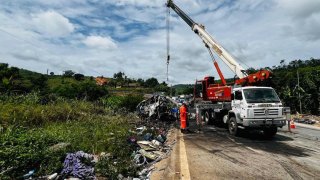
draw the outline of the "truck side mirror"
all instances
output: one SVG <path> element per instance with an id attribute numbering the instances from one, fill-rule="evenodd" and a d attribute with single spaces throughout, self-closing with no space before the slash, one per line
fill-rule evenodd
<path id="1" fill-rule="evenodd" d="M 243 99 L 241 91 L 236 91 L 235 94 L 235 99 L 238 100 L 242 100 Z"/>

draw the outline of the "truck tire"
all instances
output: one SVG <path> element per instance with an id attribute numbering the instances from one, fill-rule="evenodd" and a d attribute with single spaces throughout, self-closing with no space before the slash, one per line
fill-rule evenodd
<path id="1" fill-rule="evenodd" d="M 206 125 L 210 125 L 211 123 L 212 118 L 211 117 L 211 113 L 209 111 L 205 111 L 204 116 L 204 120 Z"/>
<path id="2" fill-rule="evenodd" d="M 263 129 L 264 136 L 267 138 L 272 138 L 276 135 L 277 131 L 277 127 L 270 127 Z"/>
<path id="3" fill-rule="evenodd" d="M 236 120 L 236 118 L 235 117 L 231 117 L 228 122 L 228 126 L 229 132 L 231 135 L 237 136 L 239 135 L 239 131 L 238 126 Z"/>

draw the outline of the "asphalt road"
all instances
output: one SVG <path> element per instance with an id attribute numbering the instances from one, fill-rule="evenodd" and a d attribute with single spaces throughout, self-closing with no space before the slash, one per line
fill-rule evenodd
<path id="1" fill-rule="evenodd" d="M 319 140 L 320 142 L 320 128 L 317 129 L 319 130 L 307 128 L 306 127 L 302 127 L 297 125 L 295 129 L 292 129 L 292 132 L 296 134 L 297 134 L 303 138 L 307 138 L 313 140 Z M 286 129 L 288 128 L 283 128 L 284 131 L 288 130 Z M 303 125 L 306 126 L 311 126 L 309 125 Z"/>
<path id="2" fill-rule="evenodd" d="M 191 179 L 281 179 L 320 179 L 320 140 L 319 142 L 320 131 L 297 127 L 294 131 L 294 133 L 290 133 L 283 129 L 271 140 L 264 139 L 263 135 L 259 132 L 242 133 L 240 137 L 234 137 L 229 135 L 226 129 L 213 126 L 206 126 L 201 133 L 178 134 L 183 146 L 180 145 L 180 149 L 185 148 L 186 158 L 181 158 L 186 160 L 179 160 L 181 169 L 186 169 L 185 165 L 181 164 L 182 161 L 187 161 L 187 168 Z M 191 121 L 191 130 L 195 130 L 193 124 Z"/>

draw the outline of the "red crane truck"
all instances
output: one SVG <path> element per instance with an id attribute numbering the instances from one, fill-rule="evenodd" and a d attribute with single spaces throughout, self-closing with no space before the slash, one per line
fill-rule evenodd
<path id="1" fill-rule="evenodd" d="M 286 121 L 290 119 L 290 108 L 284 106 L 273 88 L 264 86 L 254 86 L 252 85 L 260 84 L 271 77 L 271 72 L 267 70 L 262 70 L 256 73 L 248 75 L 243 67 L 236 61 L 234 57 L 221 46 L 205 29 L 203 25 L 196 23 L 177 6 L 172 0 L 168 0 L 166 5 L 177 13 L 203 41 L 211 56 L 215 67 L 221 80 L 221 83 L 215 83 L 214 77 L 206 77 L 202 80 L 196 81 L 194 89 L 194 105 L 196 109 L 196 113 L 197 121 L 202 121 L 207 123 L 216 122 L 221 122 L 227 125 L 231 135 L 238 135 L 239 129 L 261 129 L 267 137 L 273 137 L 277 132 L 278 127 L 282 127 L 286 125 Z M 238 78 L 231 84 L 227 84 L 225 79 L 213 55 L 213 51 L 235 74 Z"/>

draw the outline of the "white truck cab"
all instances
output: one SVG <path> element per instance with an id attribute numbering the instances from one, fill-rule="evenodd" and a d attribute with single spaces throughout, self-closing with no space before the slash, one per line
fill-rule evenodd
<path id="1" fill-rule="evenodd" d="M 238 128 L 245 129 L 258 129 L 256 128 L 262 129 L 267 136 L 273 136 L 277 133 L 277 128 L 285 126 L 290 111 L 287 107 L 283 107 L 282 103 L 274 89 L 270 87 L 261 87 L 249 86 L 247 87 L 240 87 L 232 89 L 232 94 L 231 109 L 228 113 L 228 115 L 224 117 L 224 123 L 227 123 L 229 128 L 230 133 L 236 135 L 238 132 Z"/>

